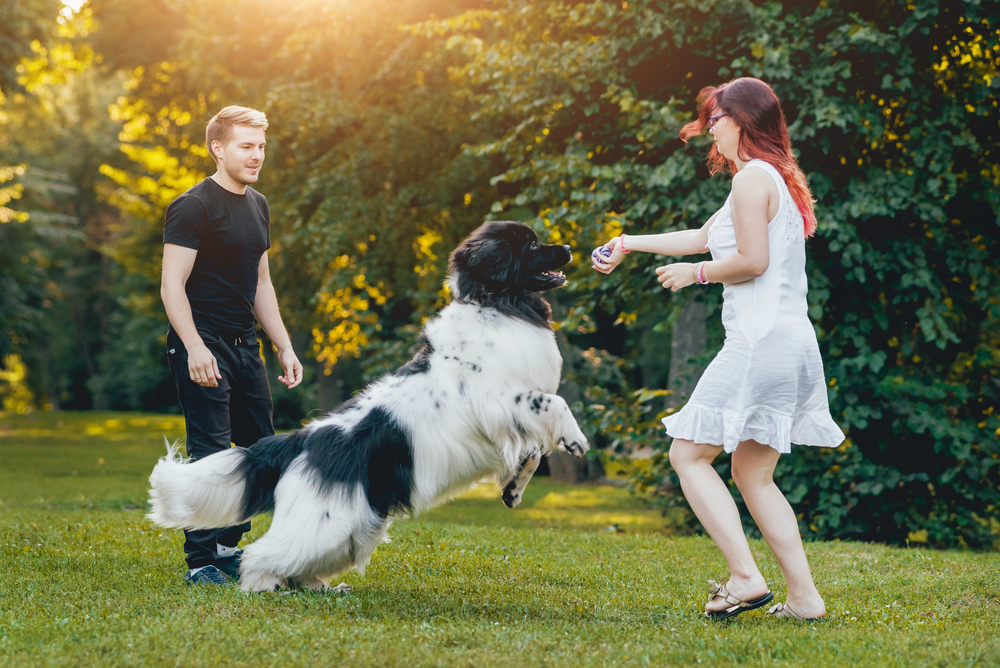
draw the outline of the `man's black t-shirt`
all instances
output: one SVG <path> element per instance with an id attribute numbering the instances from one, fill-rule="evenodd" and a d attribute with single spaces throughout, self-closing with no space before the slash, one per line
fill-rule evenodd
<path id="1" fill-rule="evenodd" d="M 196 328 L 222 336 L 252 337 L 254 330 L 254 308 L 260 259 L 270 246 L 269 233 L 269 208 L 265 197 L 248 186 L 244 196 L 230 192 L 210 178 L 206 178 L 172 202 L 167 210 L 164 232 L 164 242 L 198 250 L 194 266 L 186 284 L 186 290 Z"/>

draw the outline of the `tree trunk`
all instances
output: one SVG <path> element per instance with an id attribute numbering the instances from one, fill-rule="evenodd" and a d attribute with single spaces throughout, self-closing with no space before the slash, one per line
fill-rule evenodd
<path id="1" fill-rule="evenodd" d="M 604 470 L 599 460 L 586 457 L 576 457 L 561 451 L 554 451 L 546 457 L 549 468 L 551 482 L 574 484 L 596 479 L 604 476 Z"/>
<path id="2" fill-rule="evenodd" d="M 671 408 L 684 403 L 690 396 L 704 368 L 698 361 L 705 348 L 707 332 L 706 324 L 707 310 L 705 303 L 700 299 L 692 297 L 686 300 L 672 328 L 671 347 L 671 357 L 667 387 L 674 392 L 666 397 L 666 407 Z"/>
<path id="3" fill-rule="evenodd" d="M 319 410 L 323 414 L 329 413 L 341 405 L 346 400 L 344 384 L 341 371 L 345 361 L 341 360 L 333 366 L 329 375 L 324 374 L 324 362 L 315 362 L 316 392 L 316 397 Z"/>
<path id="4" fill-rule="evenodd" d="M 599 460 L 586 457 L 576 457 L 561 451 L 554 451 L 546 457 L 550 472 L 550 481 L 573 484 L 601 477 L 605 474 Z M 563 357 L 563 369 L 570 367 L 574 358 L 580 355 L 579 350 L 569 344 L 564 333 L 557 330 L 556 338 L 560 353 Z M 577 383 L 563 379 L 557 392 L 570 405 L 584 398 L 582 391 Z M 552 307 L 554 319 L 558 319 L 563 314 L 554 291 L 547 294 Z M 594 443 L 593 434 L 585 432 L 592 447 Z"/>

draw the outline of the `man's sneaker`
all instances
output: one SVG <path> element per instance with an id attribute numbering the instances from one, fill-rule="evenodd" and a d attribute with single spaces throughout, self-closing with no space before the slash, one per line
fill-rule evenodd
<path id="1" fill-rule="evenodd" d="M 189 570 L 184 577 L 184 581 L 189 584 L 196 585 L 228 585 L 228 581 L 221 571 L 215 565 L 210 565 L 193 572 Z"/>
<path id="2" fill-rule="evenodd" d="M 241 557 L 243 550 L 239 549 L 232 556 L 226 557 L 216 557 L 216 565 L 219 570 L 226 575 L 234 580 L 239 580 L 240 576 L 240 571 Z"/>

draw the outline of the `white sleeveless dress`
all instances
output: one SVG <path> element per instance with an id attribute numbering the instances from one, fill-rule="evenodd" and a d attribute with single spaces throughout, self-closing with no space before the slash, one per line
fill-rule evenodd
<path id="1" fill-rule="evenodd" d="M 823 368 L 814 328 L 808 317 L 803 218 L 779 172 L 767 162 L 753 159 L 745 166 L 763 169 L 775 180 L 780 196 L 780 209 L 768 225 L 769 247 L 769 266 L 761 276 L 739 284 L 724 284 L 722 318 L 726 336 L 723 348 L 706 369 L 686 405 L 680 411 L 663 419 L 668 435 L 702 444 L 723 445 L 726 452 L 734 452 L 740 441 L 752 439 L 775 448 L 780 453 L 789 453 L 791 442 L 804 445 L 834 447 L 844 441 L 844 435 L 830 415 Z M 707 246 L 714 260 L 725 258 L 738 250 L 731 213 L 731 193 L 714 224 L 709 228 Z"/>

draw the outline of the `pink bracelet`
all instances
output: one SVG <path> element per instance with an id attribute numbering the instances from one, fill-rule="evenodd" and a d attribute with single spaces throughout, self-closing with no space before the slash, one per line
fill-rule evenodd
<path id="1" fill-rule="evenodd" d="M 698 265 L 696 272 L 696 283 L 703 285 L 707 285 L 711 282 L 704 277 L 704 269 L 705 261 L 701 261 Z"/>
<path id="2" fill-rule="evenodd" d="M 622 250 L 624 254 L 629 254 L 631 251 L 625 248 L 625 239 L 626 235 L 621 233 L 620 238 L 620 243 L 619 245 Z"/>

